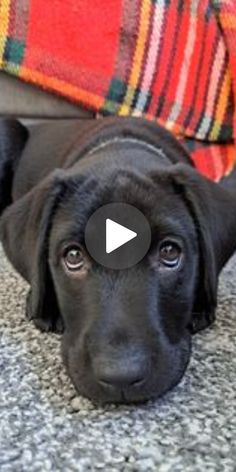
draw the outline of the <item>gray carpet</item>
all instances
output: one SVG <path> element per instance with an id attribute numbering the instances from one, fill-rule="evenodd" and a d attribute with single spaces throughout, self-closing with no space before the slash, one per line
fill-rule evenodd
<path id="1" fill-rule="evenodd" d="M 140 406 L 127 406 L 96 408 L 87 400 L 77 396 L 62 366 L 60 356 L 60 338 L 55 335 L 39 333 L 24 317 L 26 285 L 12 269 L 0 250 L 0 466 L 1 472 L 16 471 L 44 472 L 49 471 L 124 471 L 191 472 L 236 471 L 236 280 L 235 257 L 227 266 L 221 279 L 219 297 L 218 320 L 213 328 L 194 337 L 193 356 L 188 371 L 180 385 L 162 399 Z"/>

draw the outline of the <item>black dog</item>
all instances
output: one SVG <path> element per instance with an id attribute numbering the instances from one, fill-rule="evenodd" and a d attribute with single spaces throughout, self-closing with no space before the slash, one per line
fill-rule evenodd
<path id="1" fill-rule="evenodd" d="M 78 391 L 94 400 L 119 402 L 139 401 L 161 395 L 179 382 L 189 361 L 191 346 L 191 335 L 213 323 L 216 304 L 218 274 L 236 248 L 236 193 L 231 191 L 200 176 L 192 166 L 187 153 L 170 133 L 153 123 L 133 118 L 109 118 L 91 121 L 62 122 L 35 126 L 28 132 L 17 121 L 3 120 L 0 125 L 0 177 L 1 239 L 7 255 L 18 272 L 28 281 L 31 286 L 27 304 L 27 315 L 42 330 L 63 331 L 63 357 L 68 371 Z M 84 231 L 87 220 L 98 207 L 111 202 L 126 202 L 141 210 L 148 220 L 152 231 L 152 243 L 147 255 L 134 267 L 119 271 L 105 269 L 90 258 L 84 245 Z"/>

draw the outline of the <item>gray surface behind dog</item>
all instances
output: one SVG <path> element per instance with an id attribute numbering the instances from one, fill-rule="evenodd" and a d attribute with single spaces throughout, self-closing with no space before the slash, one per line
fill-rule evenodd
<path id="1" fill-rule="evenodd" d="M 120 471 L 195 472 L 236 471 L 236 256 L 228 264 L 221 279 L 219 297 L 218 319 L 214 327 L 198 335 L 194 339 L 192 359 L 186 375 L 179 385 L 162 399 L 141 406 L 95 407 L 85 399 L 75 396 L 75 391 L 63 369 L 60 356 L 60 336 L 40 333 L 24 318 L 24 308 L 27 286 L 13 270 L 5 258 L 0 248 L 0 468 L 1 472 L 16 471 L 45 471 Z"/>

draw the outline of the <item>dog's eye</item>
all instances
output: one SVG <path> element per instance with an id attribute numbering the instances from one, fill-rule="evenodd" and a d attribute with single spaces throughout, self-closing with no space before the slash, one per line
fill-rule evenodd
<path id="1" fill-rule="evenodd" d="M 168 240 L 163 242 L 160 246 L 159 251 L 159 259 L 160 263 L 167 267 L 171 268 L 175 268 L 179 264 L 182 252 L 181 247 L 175 242 Z"/>
<path id="2" fill-rule="evenodd" d="M 67 269 L 71 271 L 77 271 L 81 270 L 84 266 L 84 258 L 81 249 L 77 246 L 71 246 L 64 251 L 63 259 Z"/>

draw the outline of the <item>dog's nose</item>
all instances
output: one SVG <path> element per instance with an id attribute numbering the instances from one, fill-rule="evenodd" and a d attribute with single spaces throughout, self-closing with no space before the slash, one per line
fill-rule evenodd
<path id="1" fill-rule="evenodd" d="M 132 362 L 132 360 L 127 359 L 122 361 L 113 363 L 109 362 L 100 362 L 96 369 L 95 373 L 96 379 L 99 384 L 104 387 L 111 387 L 120 389 L 124 389 L 130 387 L 140 387 L 144 384 L 146 376 L 146 370 L 143 362 Z"/>
<path id="2" fill-rule="evenodd" d="M 124 388 L 134 386 L 141 386 L 144 382 L 144 377 L 142 376 L 138 373 L 134 375 L 133 372 L 130 376 L 130 373 L 116 372 L 110 372 L 110 373 L 102 376 L 97 379 L 100 385 L 104 386 L 104 387 L 108 386 L 112 386 L 118 388 Z"/>

